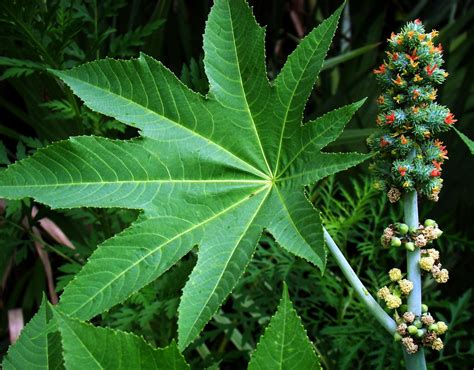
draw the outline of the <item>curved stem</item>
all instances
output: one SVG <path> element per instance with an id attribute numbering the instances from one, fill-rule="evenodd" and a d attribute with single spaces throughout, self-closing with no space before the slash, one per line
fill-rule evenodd
<path id="1" fill-rule="evenodd" d="M 420 251 L 417 247 L 414 252 L 407 251 L 407 279 L 413 282 L 413 289 L 408 298 L 408 311 L 412 312 L 417 316 L 421 315 L 422 296 L 421 273 L 419 265 L 420 255 Z M 418 208 L 417 195 L 416 191 L 411 191 L 413 192 L 406 193 L 403 200 L 404 208 L 404 222 L 410 227 L 419 227 Z M 404 351 L 404 354 L 407 370 L 425 370 L 426 366 L 425 357 L 423 348 L 421 348 L 414 354 L 409 354 Z"/>
<path id="2" fill-rule="evenodd" d="M 370 294 L 358 277 L 326 229 L 323 226 L 324 235 L 327 246 L 346 278 L 354 289 L 359 298 L 366 306 L 369 311 L 390 334 L 394 334 L 396 327 L 396 323 L 383 309 Z"/>

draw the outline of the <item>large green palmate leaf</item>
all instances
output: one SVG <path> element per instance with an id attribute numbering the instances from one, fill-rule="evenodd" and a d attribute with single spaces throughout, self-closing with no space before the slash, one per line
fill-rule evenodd
<path id="1" fill-rule="evenodd" d="M 329 175 L 361 163 L 368 155 L 353 153 L 322 153 L 321 149 L 336 139 L 363 101 L 351 104 L 302 125 L 303 111 L 335 32 L 341 8 L 308 35 L 291 55 L 274 83 L 269 82 L 266 75 L 264 52 L 264 31 L 256 22 L 247 3 L 239 0 L 216 0 L 209 16 L 204 36 L 205 68 L 210 84 L 209 94 L 205 97 L 190 90 L 159 62 L 145 55 L 126 61 L 107 59 L 89 63 L 67 71 L 53 71 L 92 109 L 139 129 L 141 137 L 126 142 L 96 137 L 76 137 L 51 145 L 0 173 L 0 197 L 15 199 L 31 197 L 54 208 L 81 207 L 123 207 L 143 210 L 142 215 L 131 227 L 102 244 L 77 276 L 64 290 L 59 306 L 64 313 L 82 320 L 87 320 L 117 304 L 159 276 L 197 245 L 198 261 L 184 289 L 179 307 L 178 340 L 180 349 L 186 348 L 196 337 L 234 287 L 251 259 L 262 231 L 269 231 L 282 247 L 324 270 L 326 259 L 320 218 L 304 195 L 304 186 Z"/>
<path id="2" fill-rule="evenodd" d="M 302 369 L 309 370 L 320 370 L 321 368 L 319 361 L 312 344 L 308 338 L 301 321 L 293 307 L 292 303 L 289 297 L 286 285 L 284 285 L 283 295 L 276 313 L 271 319 L 269 324 L 257 345 L 256 349 L 252 354 L 248 369 L 251 370 L 298 370 Z"/>

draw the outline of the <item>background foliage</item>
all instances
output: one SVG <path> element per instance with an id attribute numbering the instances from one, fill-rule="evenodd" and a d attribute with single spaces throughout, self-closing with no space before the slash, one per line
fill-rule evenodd
<path id="1" fill-rule="evenodd" d="M 207 85 L 202 66 L 202 35 L 205 21 L 211 5 L 209 1 L 164 0 L 155 4 L 143 1 L 103 1 L 69 0 L 40 2 L 7 0 L 0 3 L 0 162 L 4 165 L 24 157 L 50 142 L 72 135 L 91 134 L 123 139 L 137 136 L 135 131 L 114 120 L 88 110 L 55 78 L 45 72 L 46 68 L 67 68 L 101 57 L 131 57 L 142 51 L 162 61 L 196 91 L 207 92 Z M 399 368 L 402 353 L 365 312 L 329 256 L 327 271 L 323 277 L 310 265 L 277 248 L 271 238 L 264 237 L 243 279 L 223 308 L 185 355 L 194 369 L 218 365 L 221 369 L 244 367 L 259 335 L 276 309 L 284 280 L 288 285 L 293 303 L 320 355 L 322 365 L 327 369 L 362 368 Z M 326 66 L 306 108 L 306 119 L 311 119 L 329 110 L 367 96 L 372 103 L 380 92 L 370 71 L 381 62 L 384 40 L 406 21 L 420 17 L 428 28 L 439 29 L 450 78 L 439 92 L 439 101 L 450 107 L 459 120 L 457 127 L 469 137 L 473 137 L 474 98 L 469 76 L 473 75 L 474 63 L 470 56 L 474 41 L 472 25 L 474 10 L 470 1 L 420 1 L 415 5 L 409 1 L 348 2 Z M 1 347 L 3 353 L 8 345 L 7 309 L 22 308 L 26 321 L 37 311 L 44 291 L 51 299 L 79 269 L 98 243 L 126 227 L 136 216 L 134 211 L 86 209 L 54 212 L 26 200 L 21 202 L 0 202 Z M 445 169 L 445 188 L 437 205 L 421 204 L 422 213 L 436 219 L 445 232 L 439 243 L 451 275 L 450 283 L 435 291 L 428 280 L 424 290 L 426 304 L 450 325 L 445 348 L 440 354 L 431 354 L 430 363 L 437 368 L 470 368 L 474 361 L 474 343 L 469 331 L 473 321 L 471 314 L 473 303 L 470 280 L 474 231 L 471 226 L 473 199 L 469 191 L 473 175 L 468 150 L 454 132 L 445 136 L 450 158 Z M 383 282 L 385 271 L 398 262 L 379 246 L 378 239 L 385 225 L 401 218 L 401 209 L 386 203 L 383 195 L 372 190 L 370 175 L 363 167 L 326 180 L 322 189 L 310 192 L 326 223 L 361 278 L 374 292 Z M 100 317 L 95 324 L 132 331 L 159 346 L 166 346 L 176 334 L 176 313 L 181 289 L 197 258 L 192 251 L 171 270 L 120 305 Z M 328 1 L 251 1 L 258 23 L 267 25 L 266 52 L 269 76 L 274 76 L 302 36 L 334 11 L 338 4 Z M 365 151 L 365 139 L 374 127 L 376 104 L 366 103 L 335 145 L 335 149 Z M 55 222 L 74 244 L 75 249 L 67 248 L 51 236 L 39 221 L 46 217 Z M 47 258 L 39 256 L 34 242 L 44 244 Z"/>

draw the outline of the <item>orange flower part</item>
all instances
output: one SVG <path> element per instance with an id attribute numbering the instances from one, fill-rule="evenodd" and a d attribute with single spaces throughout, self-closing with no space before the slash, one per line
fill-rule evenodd
<path id="1" fill-rule="evenodd" d="M 400 140 L 400 141 L 402 145 L 406 145 L 408 143 L 408 139 L 403 135 L 401 135 Z"/>
<path id="2" fill-rule="evenodd" d="M 378 69 L 374 69 L 373 72 L 375 74 L 384 74 L 386 72 L 385 65 L 386 64 L 381 64 Z"/>
<path id="3" fill-rule="evenodd" d="M 407 32 L 407 35 L 410 40 L 414 35 L 415 32 L 414 31 L 411 31 Z"/>
<path id="4" fill-rule="evenodd" d="M 434 145 L 439 149 L 440 153 L 439 152 L 439 157 L 443 159 L 448 159 L 448 155 L 447 157 L 448 152 L 446 149 L 446 147 L 441 140 L 437 139 L 434 141 Z"/>
<path id="5" fill-rule="evenodd" d="M 390 115 L 386 115 L 385 117 L 386 121 L 385 123 L 389 125 L 389 124 L 393 124 L 393 123 L 395 120 L 395 115 L 393 111 Z"/>
<path id="6" fill-rule="evenodd" d="M 377 99 L 377 103 L 381 105 L 384 104 L 385 100 L 383 95 L 380 95 Z"/>
<path id="7" fill-rule="evenodd" d="M 412 112 L 416 114 L 417 113 L 419 112 L 419 107 L 415 106 L 412 107 Z"/>
<path id="8" fill-rule="evenodd" d="M 431 69 L 430 66 L 426 66 L 426 71 L 429 76 L 431 76 L 433 73 L 437 68 L 437 64 L 435 64 Z"/>
<path id="9" fill-rule="evenodd" d="M 444 120 L 445 123 L 449 125 L 453 124 L 458 121 L 454 118 L 454 114 L 450 112 L 446 115 L 446 116 Z"/>
<path id="10" fill-rule="evenodd" d="M 418 34 L 418 38 L 421 42 L 422 41 L 426 38 L 426 34 Z"/>
<path id="11" fill-rule="evenodd" d="M 433 89 L 428 96 L 429 99 L 431 100 L 435 100 L 437 96 L 437 89 Z"/>
<path id="12" fill-rule="evenodd" d="M 396 51 L 394 54 L 393 52 L 392 59 L 394 61 L 398 60 L 399 55 Z"/>
<path id="13" fill-rule="evenodd" d="M 414 82 L 418 82 L 423 80 L 423 78 L 418 75 L 420 74 L 415 74 L 414 78 L 413 79 Z"/>
<path id="14" fill-rule="evenodd" d="M 390 38 L 386 40 L 390 42 L 391 41 L 395 41 L 395 38 L 398 36 L 393 32 L 392 31 Z"/>
<path id="15" fill-rule="evenodd" d="M 436 30 L 432 30 L 430 34 L 432 39 L 437 37 L 439 34 L 440 33 Z"/>
<path id="16" fill-rule="evenodd" d="M 400 166 L 399 166 L 398 170 L 401 176 L 404 177 L 406 175 L 407 169 L 406 167 Z"/>
<path id="17" fill-rule="evenodd" d="M 394 83 L 400 86 L 404 84 L 406 82 L 399 76 L 401 75 L 397 74 L 397 78 L 394 80 L 393 78 L 392 80 Z"/>
<path id="18" fill-rule="evenodd" d="M 420 92 L 419 91 L 415 89 L 414 91 L 413 89 L 413 99 L 416 100 L 418 100 L 416 99 L 420 96 Z"/>
<path id="19" fill-rule="evenodd" d="M 443 169 L 441 168 L 442 162 L 439 162 L 434 160 L 432 162 L 435 167 L 435 169 L 439 170 L 440 171 Z"/>

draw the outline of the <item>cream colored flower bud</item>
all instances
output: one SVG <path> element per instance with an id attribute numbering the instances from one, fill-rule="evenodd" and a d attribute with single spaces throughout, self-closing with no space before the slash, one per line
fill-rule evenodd
<path id="1" fill-rule="evenodd" d="M 407 325 L 404 323 L 402 323 L 398 325 L 396 331 L 401 335 L 405 335 L 407 330 Z"/>
<path id="2" fill-rule="evenodd" d="M 395 282 L 400 280 L 401 278 L 402 280 L 402 273 L 400 269 L 396 268 L 392 268 L 389 272 L 389 276 L 391 281 Z"/>
<path id="3" fill-rule="evenodd" d="M 388 191 L 387 195 L 390 202 L 391 203 L 395 203 L 400 199 L 401 195 L 401 193 L 397 188 L 393 187 Z"/>
<path id="4" fill-rule="evenodd" d="M 443 342 L 440 338 L 436 338 L 432 343 L 431 347 L 432 347 L 433 350 L 440 351 L 442 350 L 444 346 Z"/>
<path id="5" fill-rule="evenodd" d="M 404 295 L 408 295 L 413 289 L 413 282 L 410 282 L 412 281 L 405 279 L 403 279 L 398 282 L 401 291 Z"/>
<path id="6" fill-rule="evenodd" d="M 416 345 L 411 337 L 406 337 L 402 339 L 402 342 L 405 348 L 408 353 L 413 354 L 417 352 L 418 350 L 418 345 Z"/>
<path id="7" fill-rule="evenodd" d="M 387 296 L 389 296 L 391 294 L 389 289 L 387 288 L 389 287 L 384 286 L 377 292 L 377 296 L 380 298 L 385 300 Z"/>
<path id="8" fill-rule="evenodd" d="M 403 317 L 404 321 L 411 324 L 415 319 L 415 314 L 412 312 L 405 312 L 403 315 Z"/>
<path id="9" fill-rule="evenodd" d="M 427 240 L 425 236 L 422 234 L 420 234 L 416 236 L 415 241 L 415 245 L 418 247 L 423 247 L 427 244 Z"/>
<path id="10" fill-rule="evenodd" d="M 442 321 L 438 321 L 437 324 L 438 330 L 437 328 L 437 333 L 441 335 L 445 333 L 448 329 L 448 326 Z"/>
<path id="11" fill-rule="evenodd" d="M 394 295 L 390 294 L 385 299 L 386 304 L 389 309 L 395 309 L 399 307 L 402 303 L 401 299 L 398 297 Z"/>
<path id="12" fill-rule="evenodd" d="M 433 276 L 435 277 L 436 282 L 441 283 L 446 283 L 449 279 L 449 274 L 448 270 L 444 269 L 443 268 L 440 272 Z"/>
<path id="13" fill-rule="evenodd" d="M 431 315 L 427 314 L 428 315 L 423 315 L 421 318 L 422 323 L 428 326 L 434 323 L 435 320 L 434 319 Z"/>
<path id="14" fill-rule="evenodd" d="M 439 251 L 433 248 L 431 248 L 427 250 L 427 252 L 431 258 L 432 257 L 434 260 L 438 260 L 440 256 Z"/>
<path id="15" fill-rule="evenodd" d="M 429 257 L 421 257 L 419 263 L 421 269 L 425 271 L 431 271 L 434 265 L 435 261 L 431 256 L 427 256 Z"/>

